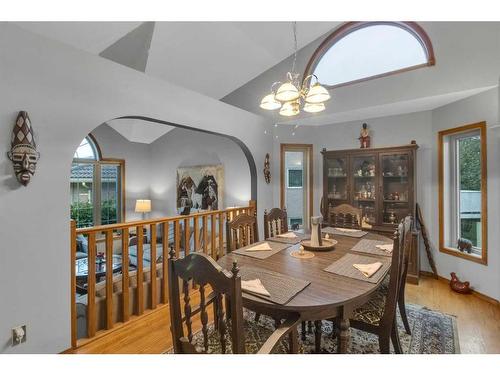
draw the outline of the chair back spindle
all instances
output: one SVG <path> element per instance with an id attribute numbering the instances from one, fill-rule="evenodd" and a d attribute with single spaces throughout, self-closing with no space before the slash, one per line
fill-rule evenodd
<path id="1" fill-rule="evenodd" d="M 273 208 L 268 212 L 266 209 L 264 212 L 264 235 L 265 239 L 276 236 L 280 234 L 288 232 L 288 226 L 287 213 L 286 208 L 282 209 L 278 208 Z"/>

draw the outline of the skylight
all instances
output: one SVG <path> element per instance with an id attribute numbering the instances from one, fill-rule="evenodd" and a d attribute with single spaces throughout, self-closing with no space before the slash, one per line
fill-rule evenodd
<path id="1" fill-rule="evenodd" d="M 352 31 L 348 29 L 345 33 L 340 35 L 324 48 L 322 54 L 315 54 L 312 61 L 313 72 L 322 84 L 329 86 L 333 86 L 376 77 L 388 73 L 400 71 L 405 69 L 433 64 L 425 44 L 428 39 L 420 38 L 416 31 L 401 23 L 385 24 L 368 23 L 364 26 L 357 25 Z"/>

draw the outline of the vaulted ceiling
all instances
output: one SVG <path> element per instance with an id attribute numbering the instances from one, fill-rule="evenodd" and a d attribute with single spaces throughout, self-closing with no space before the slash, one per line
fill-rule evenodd
<path id="1" fill-rule="evenodd" d="M 324 125 L 433 109 L 497 86 L 500 74 L 500 22 L 425 22 L 419 23 L 428 34 L 434 47 L 437 65 L 330 90 L 332 98 L 327 104 L 327 110 L 318 114 L 303 114 L 292 119 L 280 117 L 276 112 L 268 112 L 259 108 L 260 98 L 269 92 L 270 85 L 275 81 L 282 80 L 292 64 L 293 46 L 291 23 L 286 22 L 34 22 L 19 22 L 19 26 L 129 67 L 151 76 L 171 82 L 268 118 L 276 123 L 297 123 L 305 125 Z M 342 22 L 297 22 L 298 46 L 297 71 L 301 73 L 316 48 L 329 33 L 339 26 Z M 137 141 L 149 142 L 156 134 L 138 135 L 137 124 L 128 124 L 122 128 L 123 134 Z"/>

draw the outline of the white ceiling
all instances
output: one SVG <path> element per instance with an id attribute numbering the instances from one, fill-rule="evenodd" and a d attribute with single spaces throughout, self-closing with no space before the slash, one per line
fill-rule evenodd
<path id="1" fill-rule="evenodd" d="M 175 127 L 157 123 L 133 119 L 115 119 L 107 122 L 107 125 L 114 129 L 130 141 L 139 143 L 150 144 L 160 137 L 174 129 Z"/>
<path id="2" fill-rule="evenodd" d="M 293 38 L 291 22 L 155 22 L 145 73 L 168 81 L 218 99 L 223 97 L 281 61 L 293 53 Z M 66 43 L 94 54 L 100 53 L 121 39 L 125 38 L 125 43 L 120 43 L 121 50 L 115 53 L 124 60 L 134 59 L 125 57 L 127 47 L 126 38 L 130 39 L 130 53 L 137 53 L 131 43 L 137 43 L 137 35 L 132 35 L 132 31 L 142 24 L 135 22 L 18 22 L 20 26 L 47 37 Z M 298 44 L 300 48 L 337 26 L 339 22 L 297 22 Z M 110 60 L 120 61 L 119 57 Z"/>

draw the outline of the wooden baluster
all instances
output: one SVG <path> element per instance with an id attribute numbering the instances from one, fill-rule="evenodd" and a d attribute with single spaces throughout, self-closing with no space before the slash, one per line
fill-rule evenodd
<path id="1" fill-rule="evenodd" d="M 88 282 L 87 291 L 87 329 L 89 338 L 94 337 L 96 332 L 96 309 L 95 305 L 96 289 L 96 236 L 94 232 L 90 232 L 88 236 L 88 271 L 87 284 Z"/>
<path id="2" fill-rule="evenodd" d="M 199 251 L 200 247 L 199 239 L 200 241 L 199 232 L 199 223 L 198 216 L 194 216 L 193 219 L 194 223 L 193 227 L 194 227 L 194 250 L 195 252 Z"/>
<path id="3" fill-rule="evenodd" d="M 208 330 L 207 326 L 208 322 L 208 314 L 206 310 L 205 291 L 205 286 L 201 284 L 199 289 L 200 295 L 200 310 L 201 308 L 200 317 L 202 325 L 202 332 L 204 339 L 204 347 L 206 353 L 208 350 Z"/>
<path id="4" fill-rule="evenodd" d="M 216 215 L 212 213 L 211 218 L 211 253 L 212 258 L 216 260 L 219 258 L 216 245 L 216 240 L 217 236 L 216 231 Z"/>
<path id="5" fill-rule="evenodd" d="M 180 229 L 180 224 L 179 219 L 178 219 L 174 221 L 174 248 L 176 256 L 176 258 L 179 258 L 180 256 L 180 240 L 181 236 Z"/>
<path id="6" fill-rule="evenodd" d="M 106 279 L 106 325 L 107 329 L 113 328 L 113 231 L 109 230 L 105 232 L 106 247 L 105 245 L 106 267 L 105 277 Z"/>
<path id="7" fill-rule="evenodd" d="M 74 348 L 77 346 L 77 326 L 76 321 L 77 317 L 76 306 L 76 250 L 77 246 L 76 239 L 76 221 L 71 219 L 70 224 L 70 261 L 71 283 L 71 347 Z"/>
<path id="8" fill-rule="evenodd" d="M 224 255 L 224 247 L 223 241 L 224 233 L 224 213 L 220 212 L 218 216 L 219 225 L 219 229 L 218 237 L 219 247 L 218 251 L 219 257 L 225 256 Z"/>
<path id="9" fill-rule="evenodd" d="M 207 215 L 203 215 L 203 252 L 208 255 L 208 219 Z"/>
<path id="10" fill-rule="evenodd" d="M 163 260 L 162 268 L 163 272 L 162 285 L 162 301 L 164 304 L 168 303 L 168 279 L 167 275 L 168 271 L 168 248 L 169 222 L 162 222 L 162 262 Z"/>
<path id="11" fill-rule="evenodd" d="M 224 319 L 224 315 L 222 303 L 222 298 L 223 296 L 219 293 L 218 292 L 216 296 L 217 312 L 217 323 L 219 331 L 219 334 L 221 346 L 222 355 L 226 352 L 226 340 L 225 336 L 226 332 L 226 325 Z"/>
<path id="12" fill-rule="evenodd" d="M 184 246 L 185 256 L 189 255 L 190 251 L 190 220 L 191 219 L 188 218 L 184 219 Z"/>
<path id="13" fill-rule="evenodd" d="M 142 315 L 144 310 L 144 306 L 143 277 L 143 243 L 144 239 L 143 232 L 143 227 L 144 226 L 140 225 L 136 227 L 137 239 L 137 269 L 136 273 L 137 281 L 137 293 L 136 291 L 137 299 L 137 315 Z"/>
<path id="14" fill-rule="evenodd" d="M 189 343 L 190 342 L 192 341 L 192 330 L 191 311 L 192 311 L 190 303 L 189 287 L 189 283 L 187 280 L 183 280 L 184 305 L 184 309 L 185 321 L 187 329 Z"/>
<path id="15" fill-rule="evenodd" d="M 157 279 L 156 270 L 157 248 L 157 235 L 156 224 L 150 224 L 150 239 L 151 237 L 150 246 L 150 275 L 151 283 L 150 281 L 151 304 L 151 309 L 155 309 L 157 304 Z"/>
<path id="16" fill-rule="evenodd" d="M 124 228 L 121 233 L 122 237 L 122 314 L 124 322 L 128 321 L 130 316 L 130 309 L 129 305 L 130 301 L 129 296 L 129 228 Z"/>

